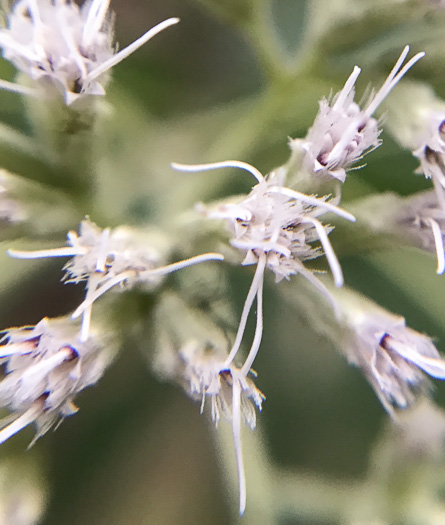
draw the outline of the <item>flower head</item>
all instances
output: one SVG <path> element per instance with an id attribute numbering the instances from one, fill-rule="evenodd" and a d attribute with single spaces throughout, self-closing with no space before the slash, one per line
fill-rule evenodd
<path id="1" fill-rule="evenodd" d="M 217 426 L 221 415 L 232 423 L 233 438 L 238 471 L 240 499 L 240 515 L 244 513 L 246 502 L 246 487 L 241 441 L 241 419 L 253 430 L 256 425 L 256 414 L 255 407 L 261 410 L 265 397 L 255 386 L 254 382 L 243 370 L 237 368 L 232 362 L 227 368 L 225 355 L 218 355 L 214 348 L 208 348 L 196 341 L 191 340 L 184 345 L 178 354 L 183 364 L 181 376 L 186 392 L 194 398 L 201 399 L 201 414 L 203 411 L 206 399 L 211 401 L 211 417 Z"/>
<path id="2" fill-rule="evenodd" d="M 363 110 L 354 100 L 356 82 L 361 70 L 356 66 L 341 91 L 334 96 L 332 100 L 322 99 L 317 116 L 305 139 L 290 140 L 291 149 L 303 148 L 304 154 L 303 166 L 311 173 L 327 179 L 334 178 L 344 183 L 346 176 L 346 170 L 351 169 L 355 163 L 362 159 L 364 155 L 380 145 L 379 136 L 381 132 L 378 122 L 373 116 L 374 112 L 398 82 L 417 61 L 424 56 L 424 52 L 417 54 L 402 67 L 404 61 L 409 51 L 409 46 L 406 46 L 393 69 L 379 91 L 371 97 Z"/>
<path id="3" fill-rule="evenodd" d="M 428 384 L 425 373 L 440 379 L 445 379 L 445 363 L 430 338 L 407 327 L 404 318 L 392 315 L 382 310 L 374 311 L 361 311 L 355 310 L 350 317 L 350 326 L 354 331 L 353 341 L 348 345 L 347 354 L 350 362 L 360 367 L 369 381 L 388 413 L 393 414 L 393 407 L 405 408 L 414 401 L 416 391 L 423 391 Z"/>
<path id="4" fill-rule="evenodd" d="M 443 274 L 445 270 L 445 247 L 444 243 L 445 229 L 445 209 L 438 198 L 438 193 L 432 189 L 415 195 L 404 200 L 404 204 L 396 212 L 393 222 L 398 234 L 402 233 L 411 239 L 417 246 L 426 251 L 437 254 L 437 274 Z"/>
<path id="5" fill-rule="evenodd" d="M 81 7 L 69 0 L 17 0 L 7 18 L 7 27 L 0 30 L 0 46 L 3 50 L 3 57 L 12 62 L 16 68 L 36 82 L 36 87 L 55 89 L 63 95 L 66 104 L 70 104 L 83 95 L 104 95 L 107 78 L 107 73 L 114 66 L 162 30 L 178 22 L 177 18 L 168 19 L 154 27 L 133 43 L 119 52 L 115 52 L 114 37 L 114 20 L 109 8 L 109 0 L 88 0 Z M 0 87 L 10 90 L 28 94 L 38 94 L 35 89 L 3 81 Z"/>
<path id="6" fill-rule="evenodd" d="M 68 233 L 68 247 L 30 252 L 26 251 L 9 250 L 10 255 L 17 258 L 30 259 L 53 257 L 73 257 L 65 266 L 68 275 L 67 282 L 75 282 L 86 281 L 87 294 L 84 301 L 72 315 L 73 319 L 81 315 L 83 319 L 82 332 L 82 339 L 87 340 L 92 304 L 107 291 L 119 285 L 131 285 L 137 282 L 152 288 L 160 283 L 162 276 L 191 265 L 210 260 L 223 260 L 223 255 L 213 253 L 203 254 L 183 261 L 163 266 L 165 254 L 169 249 L 164 237 L 152 232 L 138 232 L 130 228 L 120 227 L 113 230 L 107 228 L 103 230 L 87 219 L 81 222 L 78 233 L 72 231 Z M 155 240 L 157 247 L 148 243 Z"/>
<path id="7" fill-rule="evenodd" d="M 431 178 L 436 192 L 438 204 L 445 211 L 445 111 L 434 111 L 429 114 L 427 121 L 427 130 L 422 138 L 421 146 L 413 152 L 413 155 L 419 159 L 420 165 L 417 172 L 424 174 L 426 178 Z"/>
<path id="8" fill-rule="evenodd" d="M 435 199 L 426 193 L 421 197 L 412 199 L 411 205 L 419 207 L 423 201 L 427 208 L 441 208 L 442 214 L 445 209 L 445 104 L 443 100 L 439 99 L 429 86 L 418 83 L 410 83 L 403 87 L 400 100 L 393 106 L 388 126 L 393 135 L 402 146 L 410 150 L 420 163 L 416 171 L 432 181 L 436 195 Z"/>
<path id="9" fill-rule="evenodd" d="M 207 347 L 201 343 L 191 340 L 180 349 L 179 354 L 183 367 L 181 374 L 185 390 L 194 398 L 201 400 L 201 411 L 203 411 L 206 399 L 210 399 L 212 419 L 217 425 L 222 415 L 231 422 L 233 415 L 232 390 L 234 382 L 239 382 L 241 387 L 241 414 L 244 421 L 253 430 L 256 425 L 255 405 L 260 411 L 265 396 L 256 388 L 252 379 L 241 373 L 233 363 L 227 368 L 225 364 L 226 354 L 219 354 L 214 348 Z"/>
<path id="10" fill-rule="evenodd" d="M 317 217 L 329 211 L 354 222 L 354 217 L 327 200 L 329 196 L 319 198 L 303 194 L 285 187 L 282 172 L 273 172 L 266 178 L 253 167 L 245 163 L 236 161 L 228 161 L 213 164 L 190 166 L 175 163 L 172 167 L 185 171 L 198 171 L 228 167 L 236 167 L 247 170 L 254 175 L 258 182 L 252 189 L 248 196 L 240 202 L 219 205 L 205 212 L 209 218 L 222 219 L 226 221 L 234 237 L 230 243 L 245 253 L 244 265 L 257 263 L 264 253 L 266 261 L 265 265 L 274 272 L 277 282 L 299 272 L 308 277 L 308 272 L 302 263 L 307 260 L 322 256 L 321 247 L 314 247 L 312 243 L 320 241 L 332 270 L 337 286 L 342 286 L 343 280 L 341 270 L 327 236 L 333 228 L 321 224 Z"/>
<path id="11" fill-rule="evenodd" d="M 79 328 L 66 318 L 50 319 L 45 318 L 35 326 L 9 329 L 5 334 L 6 344 L 0 347 L 0 363 L 4 365 L 5 375 L 0 382 L 0 406 L 8 408 L 14 414 L 13 419 L 7 418 L 0 422 L 0 444 L 29 424 L 35 422 L 37 429 L 35 440 L 46 432 L 61 419 L 78 411 L 72 401 L 78 392 L 98 381 L 110 360 L 109 344 L 105 344 L 95 333 L 91 334 L 87 342 L 80 341 Z"/>
<path id="12" fill-rule="evenodd" d="M 226 204 L 209 213 L 209 217 L 226 219 L 235 237 L 230 243 L 246 253 L 243 264 L 256 264 L 256 270 L 244 306 L 235 340 L 228 356 L 225 360 L 223 369 L 228 369 L 232 364 L 240 348 L 249 314 L 256 298 L 257 307 L 255 335 L 248 355 L 241 369 L 241 373 L 246 377 L 253 364 L 261 343 L 263 327 L 262 304 L 264 276 L 265 268 L 270 268 L 275 274 L 278 281 L 293 274 L 300 273 L 316 286 L 335 307 L 335 301 L 321 282 L 304 266 L 303 261 L 322 255 L 320 250 L 311 246 L 312 242 L 319 240 L 323 247 L 333 273 L 337 287 L 343 285 L 343 277 L 340 266 L 328 238 L 330 228 L 323 226 L 317 217 L 323 213 L 332 212 L 352 221 L 356 220 L 352 215 L 327 201 L 327 197 L 319 198 L 308 196 L 285 187 L 280 172 L 271 174 L 267 179 L 254 167 L 242 162 L 234 161 L 228 161 L 214 164 L 189 166 L 178 164 L 171 164 L 176 169 L 193 172 L 228 167 L 236 167 L 249 171 L 259 183 L 253 187 L 247 198 L 237 204 Z"/>
<path id="13" fill-rule="evenodd" d="M 164 379 L 180 384 L 188 395 L 201 403 L 201 414 L 208 405 L 211 417 L 216 426 L 223 417 L 232 423 L 233 439 L 238 470 L 240 497 L 240 514 L 244 511 L 246 500 L 245 479 L 241 448 L 241 421 L 245 422 L 252 430 L 256 426 L 256 409 L 261 410 L 264 397 L 254 384 L 255 374 L 250 369 L 238 368 L 227 354 L 228 335 L 215 320 L 212 313 L 213 307 L 203 309 L 186 303 L 179 295 L 167 292 L 162 297 L 156 307 L 155 314 L 155 322 L 156 354 L 152 363 L 157 373 Z"/>

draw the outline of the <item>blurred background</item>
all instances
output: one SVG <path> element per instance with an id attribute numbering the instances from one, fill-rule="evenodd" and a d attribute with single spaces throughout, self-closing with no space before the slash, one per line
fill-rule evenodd
<path id="1" fill-rule="evenodd" d="M 305 313 L 302 288 L 286 281 L 276 286 L 269 274 L 265 292 L 265 332 L 256 366 L 258 386 L 267 398 L 255 432 L 243 431 L 248 493 L 246 516 L 237 517 L 237 485 L 225 464 L 231 464 L 230 426 L 224 421 L 216 433 L 208 417 L 199 415 L 199 405 L 187 397 L 180 387 L 160 381 L 150 369 L 150 356 L 154 351 L 149 318 L 146 341 L 129 335 L 116 361 L 96 386 L 83 392 L 76 401 L 81 411 L 26 451 L 33 434 L 30 427 L 1 446 L 0 482 L 11 525 L 38 523 L 46 525 L 222 525 L 229 524 L 328 525 L 445 524 L 445 465 L 443 458 L 444 417 L 438 408 L 423 407 L 431 417 L 419 418 L 411 435 L 402 424 L 394 428 L 360 370 L 352 368 Z M 414 53 L 425 49 L 429 53 L 408 75 L 413 79 L 428 82 L 439 96 L 445 96 L 445 78 L 443 74 L 445 19 L 438 3 L 424 1 L 218 0 L 114 0 L 111 5 L 116 14 L 116 38 L 122 48 L 161 20 L 177 15 L 182 23 L 160 35 L 116 67 L 108 90 L 109 124 L 104 132 L 103 151 L 98 164 L 97 207 L 79 211 L 79 216 L 67 221 L 67 229 L 74 229 L 85 212 L 104 226 L 153 223 L 196 204 L 251 189 L 249 177 L 212 172 L 191 176 L 171 171 L 170 162 L 199 163 L 234 158 L 252 163 L 264 173 L 288 160 L 288 137 L 304 137 L 316 114 L 320 98 L 340 89 L 356 63 L 364 70 L 357 84 L 358 100 L 370 83 L 379 87 L 407 42 Z M 394 313 L 405 316 L 408 325 L 435 338 L 438 349 L 445 353 L 444 278 L 435 274 L 435 258 L 411 248 L 364 253 L 341 239 L 337 231 L 331 235 L 334 246 L 338 235 L 339 254 L 346 283 Z M 18 326 L 71 312 L 83 298 L 83 288 L 60 283 L 62 261 L 23 262 L 2 257 L 0 326 Z M 424 177 L 413 175 L 418 162 L 383 132 L 383 145 L 368 157 L 366 166 L 349 177 L 344 188 L 344 202 L 380 191 L 394 191 L 404 196 L 431 187 Z M 0 91 L 0 121 L 27 134 L 32 133 L 20 96 Z M 5 142 L 0 148 L 2 167 L 25 177 L 35 177 L 36 170 L 45 169 L 34 156 L 30 161 Z M 228 293 L 239 316 L 252 274 L 251 266 L 230 270 Z M 435 382 L 433 396 L 438 406 L 445 406 L 445 385 Z M 13 78 L 13 67 L 2 62 L 0 77 Z M 40 520 L 20 515 L 29 505 L 29 517 L 43 508 Z M 268 55 L 266 41 L 272 37 L 275 48 Z M 3 251 L 12 244 L 5 232 Z M 62 227 L 55 240 L 64 243 Z"/>

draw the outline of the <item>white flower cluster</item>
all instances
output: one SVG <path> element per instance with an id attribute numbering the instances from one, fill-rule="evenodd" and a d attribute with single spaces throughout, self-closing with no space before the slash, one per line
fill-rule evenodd
<path id="1" fill-rule="evenodd" d="M 343 286 L 343 273 L 329 238 L 332 227 L 320 220 L 327 213 L 354 222 L 354 216 L 339 207 L 341 194 L 307 195 L 298 191 L 288 181 L 291 175 L 284 166 L 266 176 L 251 165 L 236 160 L 210 164 L 194 165 L 172 164 L 175 169 L 192 172 L 223 168 L 239 168 L 250 172 L 257 179 L 249 194 L 238 201 L 201 209 L 208 218 L 224 220 L 230 231 L 231 244 L 243 254 L 243 265 L 257 265 L 246 299 L 235 338 L 229 352 L 206 346 L 203 340 L 187 339 L 178 346 L 173 376 L 180 381 L 192 397 L 200 399 L 202 412 L 206 399 L 210 399 L 212 420 L 217 424 L 222 414 L 231 421 L 238 471 L 241 515 L 247 505 L 241 442 L 241 420 L 254 429 L 256 422 L 256 408 L 261 409 L 264 396 L 254 385 L 251 369 L 260 347 L 263 331 L 263 290 L 266 267 L 273 272 L 277 282 L 301 273 L 334 307 L 340 329 L 344 329 L 335 296 L 305 263 L 325 254 L 337 288 Z M 172 250 L 146 233 L 130 228 L 102 229 L 87 219 L 80 224 L 79 232 L 68 232 L 68 246 L 31 252 L 11 250 L 10 256 L 26 259 L 70 257 L 65 267 L 67 282 L 87 284 L 85 298 L 69 319 L 43 320 L 35 326 L 7 330 L 0 355 L 5 374 L 0 383 L 0 405 L 14 414 L 0 423 L 0 443 L 33 422 L 37 425 L 36 440 L 62 418 L 76 411 L 73 400 L 77 393 L 98 380 L 109 362 L 106 340 L 91 327 L 92 307 L 100 297 L 115 287 L 141 286 L 150 290 L 160 285 L 164 275 L 198 263 L 224 259 L 220 253 L 207 253 L 166 265 Z M 116 53 L 112 15 L 109 10 L 109 0 L 89 0 L 80 6 L 69 0 L 17 0 L 7 18 L 7 27 L 0 29 L 0 44 L 4 56 L 28 79 L 24 85 L 1 81 L 0 88 L 40 97 L 61 95 L 65 104 L 70 105 L 85 96 L 103 95 L 110 69 L 162 30 L 178 22 L 176 17 L 160 23 L 123 50 Z M 420 52 L 403 65 L 410 49 L 407 45 L 380 90 L 372 94 L 363 110 L 354 100 L 356 82 L 361 70 L 356 66 L 342 90 L 331 100 L 323 99 L 313 125 L 304 139 L 291 140 L 290 149 L 302 152 L 301 169 L 311 175 L 315 188 L 320 181 L 345 181 L 347 172 L 367 153 L 380 145 L 380 128 L 374 113 L 396 84 L 424 54 Z M 393 405 L 404 407 L 413 400 L 413 391 L 424 386 L 424 372 L 445 379 L 445 364 L 429 338 L 407 328 L 403 318 L 394 318 L 386 313 L 360 315 L 356 312 L 344 322 L 353 337 L 346 351 L 351 362 L 362 368 L 388 412 L 392 413 Z M 440 207 L 419 218 L 421 227 L 430 226 L 438 257 L 440 273 L 445 270 L 445 256 L 442 236 L 445 204 L 445 120 L 441 114 L 433 123 L 431 135 L 416 153 L 426 176 L 433 178 Z M 247 356 L 240 367 L 235 365 L 254 300 L 257 306 L 255 333 Z M 80 327 L 73 320 L 79 317 Z"/>
<path id="2" fill-rule="evenodd" d="M 67 318 L 51 319 L 45 318 L 36 325 L 31 327 L 12 328 L 6 331 L 3 340 L 7 343 L 0 347 L 0 363 L 4 364 L 6 375 L 0 382 L 0 406 L 9 409 L 14 415 L 0 420 L 0 444 L 26 426 L 34 422 L 37 426 L 36 440 L 63 418 L 78 411 L 73 401 L 77 393 L 96 382 L 102 375 L 112 356 L 110 341 L 106 341 L 103 335 L 92 333 L 86 342 L 80 340 L 78 328 Z"/>
<path id="3" fill-rule="evenodd" d="M 265 177 L 254 167 L 239 161 L 225 161 L 219 163 L 196 165 L 171 164 L 175 169 L 192 172 L 231 167 L 247 170 L 255 177 L 257 183 L 245 198 L 208 207 L 199 204 L 197 209 L 211 219 L 222 219 L 227 223 L 232 237 L 230 244 L 244 253 L 243 265 L 256 264 L 256 270 L 244 306 L 235 340 L 226 359 L 199 355 L 194 352 L 183 354 L 190 390 L 200 396 L 217 394 L 212 403 L 213 418 L 217 421 L 221 403 L 225 406 L 225 396 L 221 399 L 222 377 L 230 378 L 223 387 L 232 389 L 232 406 L 240 407 L 240 399 L 252 397 L 257 405 L 261 406 L 252 391 L 248 376 L 261 344 L 263 327 L 262 310 L 264 273 L 267 267 L 274 273 L 277 282 L 298 273 L 310 281 L 331 303 L 342 322 L 346 322 L 335 297 L 304 263 L 325 253 L 337 287 L 343 286 L 343 276 L 340 265 L 328 237 L 333 228 L 320 222 L 320 217 L 328 212 L 348 220 L 356 221 L 351 214 L 338 207 L 341 196 L 339 191 L 337 197 L 305 195 L 285 185 L 288 171 L 285 167 L 274 171 Z M 429 338 L 407 328 L 403 318 L 396 318 L 387 312 L 379 315 L 368 312 L 362 316 L 356 316 L 346 324 L 354 335 L 352 341 L 348 341 L 346 351 L 351 362 L 361 367 L 388 412 L 394 415 L 393 406 L 405 407 L 414 400 L 414 391 L 425 386 L 425 372 L 437 378 L 445 379 L 445 363 Z M 302 169 L 326 179 L 332 178 L 344 182 L 347 170 L 366 153 L 380 144 L 378 121 L 372 116 L 380 104 L 402 77 L 424 54 L 417 54 L 403 66 L 409 50 L 407 46 L 380 90 L 371 97 L 363 111 L 354 101 L 354 86 L 361 69 L 355 68 L 342 91 L 330 102 L 322 100 L 316 121 L 305 139 L 291 142 L 291 147 L 303 149 Z M 241 346 L 248 317 L 255 300 L 257 305 L 255 334 L 247 357 L 240 369 L 233 364 Z M 240 484 L 240 510 L 243 511 L 245 492 L 238 421 L 232 421 Z M 442 237 L 437 233 L 439 216 L 432 210 L 431 216 L 422 218 L 431 228 L 437 251 L 443 253 Z M 443 256 L 439 265 L 443 272 Z"/>
<path id="4" fill-rule="evenodd" d="M 354 100 L 355 92 L 355 84 L 361 71 L 360 67 L 355 67 L 342 90 L 330 101 L 326 99 L 321 100 L 318 114 L 313 125 L 304 139 L 290 140 L 291 149 L 301 149 L 305 152 L 303 164 L 304 168 L 318 177 L 328 179 L 333 177 L 341 182 L 345 181 L 347 171 L 366 154 L 380 145 L 379 136 L 381 132 L 378 122 L 372 115 L 394 87 L 406 73 L 425 53 L 418 53 L 402 67 L 403 63 L 409 52 L 409 46 L 406 46 L 391 72 L 378 92 L 372 95 L 363 110 Z"/>
<path id="5" fill-rule="evenodd" d="M 232 363 L 226 365 L 227 358 L 223 355 L 217 356 L 213 348 L 207 349 L 201 344 L 192 341 L 182 347 L 179 353 L 184 367 L 180 374 L 182 381 L 186 383 L 185 387 L 191 396 L 201 400 L 201 414 L 203 411 L 206 398 L 210 398 L 212 419 L 217 426 L 222 414 L 225 418 L 232 422 L 233 439 L 238 471 L 240 506 L 240 515 L 244 513 L 246 505 L 246 487 L 241 440 L 241 421 L 243 421 L 253 430 L 256 425 L 256 417 L 255 406 L 261 411 L 264 396 L 256 387 L 253 381 L 243 370 L 239 369 Z"/>
<path id="6" fill-rule="evenodd" d="M 302 262 L 318 257 L 321 253 L 319 247 L 313 248 L 312 243 L 320 241 L 328 258 L 337 286 L 342 286 L 343 278 L 340 267 L 328 239 L 328 235 L 332 228 L 322 225 L 317 217 L 330 211 L 350 221 L 356 220 L 352 215 L 328 201 L 328 195 L 321 198 L 305 195 L 284 186 L 284 172 L 279 170 L 270 174 L 265 178 L 253 167 L 230 161 L 225 163 L 207 165 L 207 168 L 230 166 L 246 168 L 257 176 L 258 183 L 244 200 L 238 204 L 228 204 L 209 210 L 207 214 L 209 218 L 224 219 L 228 224 L 235 238 L 231 240 L 231 245 L 247 253 L 243 265 L 256 264 L 263 253 L 267 255 L 266 266 L 276 275 L 276 283 L 295 274 L 301 273 L 311 278 Z M 173 165 L 185 170 L 185 166 Z M 199 169 L 196 165 L 193 169 Z"/>
<path id="7" fill-rule="evenodd" d="M 355 220 L 353 216 L 328 201 L 328 196 L 321 198 L 305 195 L 284 186 L 284 172 L 272 173 L 266 178 L 254 167 L 237 160 L 211 164 L 188 166 L 180 164 L 171 164 L 176 169 L 193 172 L 228 167 L 240 168 L 250 172 L 256 178 L 257 183 L 246 198 L 238 203 L 220 205 L 207 213 L 208 217 L 226 220 L 234 237 L 230 243 L 245 253 L 244 265 L 256 264 L 256 270 L 244 306 L 235 340 L 226 359 L 211 357 L 203 358 L 195 353 L 186 354 L 186 374 L 190 379 L 191 389 L 198 394 L 212 396 L 212 414 L 215 421 L 219 420 L 219 408 L 228 407 L 226 389 L 232 389 L 232 423 L 240 486 L 240 514 L 245 510 L 245 485 L 239 426 L 241 400 L 251 397 L 257 406 L 261 407 L 260 398 L 248 376 L 261 344 L 263 329 L 263 290 L 264 274 L 266 267 L 273 271 L 277 282 L 294 274 L 301 274 L 318 288 L 335 307 L 335 301 L 325 287 L 302 262 L 322 255 L 320 247 L 313 247 L 312 243 L 320 241 L 330 265 L 337 286 L 343 286 L 342 271 L 328 238 L 331 228 L 322 224 L 317 218 L 329 211 L 351 221 Z M 256 298 L 257 307 L 255 335 L 248 356 L 239 370 L 234 364 L 234 360 L 240 350 L 249 314 Z"/>
<path id="8" fill-rule="evenodd" d="M 68 247 L 30 252 L 25 251 L 9 250 L 10 255 L 17 258 L 32 259 L 54 257 L 73 257 L 65 266 L 69 277 L 66 281 L 77 283 L 81 281 L 86 281 L 86 296 L 83 302 L 72 315 L 73 320 L 82 314 L 81 340 L 88 340 L 92 306 L 95 301 L 107 291 L 116 286 L 135 282 L 147 284 L 153 287 L 160 282 L 160 277 L 188 266 L 211 260 L 223 260 L 223 255 L 214 253 L 205 254 L 165 266 L 161 265 L 162 256 L 153 246 L 147 246 L 147 239 L 142 234 L 140 238 L 133 230 L 121 227 L 114 230 L 106 229 L 102 230 L 88 220 L 83 220 L 80 226 L 78 234 L 73 231 L 68 233 Z"/>
<path id="9" fill-rule="evenodd" d="M 350 362 L 360 367 L 371 384 L 383 405 L 390 415 L 394 415 L 394 406 L 404 408 L 413 403 L 416 391 L 425 390 L 427 383 L 425 373 L 440 379 L 445 379 L 445 361 L 440 355 L 430 338 L 407 327 L 404 318 L 392 315 L 383 310 L 366 312 L 361 314 L 356 310 L 351 316 L 350 325 L 353 329 L 355 334 L 354 340 L 349 344 L 347 352 Z"/>
<path id="10" fill-rule="evenodd" d="M 0 46 L 3 50 L 3 57 L 12 62 L 16 68 L 36 83 L 30 86 L 1 81 L 0 88 L 25 94 L 40 96 L 48 90 L 52 93 L 59 92 L 63 97 L 68 106 L 84 95 L 104 95 L 109 70 L 164 29 L 178 22 L 177 18 L 168 19 L 154 27 L 130 45 L 119 52 L 115 52 L 114 35 L 114 19 L 109 9 L 109 0 L 89 0 L 80 7 L 70 0 L 17 0 L 7 18 L 7 27 L 0 30 Z"/>
<path id="11" fill-rule="evenodd" d="M 147 245 L 147 238 L 123 227 L 112 230 L 99 228 L 89 220 L 85 220 L 80 224 L 79 233 L 73 232 L 68 233 L 68 247 L 30 252 L 10 251 L 11 256 L 22 258 L 73 257 L 65 266 L 68 276 L 68 281 L 76 283 L 86 281 L 86 298 L 72 315 L 72 320 L 82 315 L 81 329 L 69 319 L 51 320 L 45 319 L 33 328 L 26 327 L 7 331 L 8 342 L 3 348 L 0 357 L 5 363 L 6 376 L 0 384 L 0 402 L 19 416 L 0 433 L 0 442 L 5 440 L 22 428 L 35 420 L 37 424 L 37 438 L 46 432 L 58 418 L 73 413 L 71 402 L 76 393 L 85 387 L 96 382 L 102 374 L 106 364 L 102 356 L 103 341 L 99 342 L 90 329 L 92 304 L 107 291 L 119 284 L 139 282 L 152 288 L 160 283 L 159 277 L 188 266 L 211 260 L 223 260 L 220 254 L 209 253 L 168 265 L 160 266 L 162 255 L 154 248 Z"/>
<path id="12" fill-rule="evenodd" d="M 246 253 L 243 265 L 256 264 L 257 268 L 244 307 L 236 339 L 225 365 L 229 366 L 235 357 L 241 344 L 248 316 L 256 297 L 257 300 L 257 327 L 250 353 L 242 368 L 245 377 L 251 367 L 259 348 L 262 336 L 262 300 L 264 273 L 266 266 L 275 273 L 277 282 L 284 278 L 288 279 L 290 275 L 299 273 L 312 282 L 334 304 L 336 303 L 321 282 L 302 264 L 306 260 L 316 258 L 322 254 L 321 248 L 312 246 L 313 242 L 320 241 L 333 273 L 336 286 L 342 286 L 343 280 L 342 271 L 328 238 L 331 228 L 322 224 L 317 218 L 324 213 L 331 212 L 351 221 L 356 220 L 353 216 L 328 201 L 328 196 L 321 198 L 305 195 L 284 186 L 284 173 L 272 173 L 266 178 L 254 167 L 238 161 L 228 161 L 212 164 L 187 166 L 175 163 L 171 165 L 176 169 L 193 172 L 228 167 L 235 167 L 247 170 L 255 177 L 258 183 L 244 200 L 237 204 L 227 204 L 219 206 L 207 214 L 211 218 L 225 219 L 235 237 L 230 244 Z"/>

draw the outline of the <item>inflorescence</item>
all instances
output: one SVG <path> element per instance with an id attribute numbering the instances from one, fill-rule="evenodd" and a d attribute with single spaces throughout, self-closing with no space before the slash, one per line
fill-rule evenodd
<path id="1" fill-rule="evenodd" d="M 348 173 L 368 153 L 381 144 L 379 120 L 373 114 L 409 69 L 425 54 L 419 52 L 403 66 L 410 49 L 407 45 L 381 88 L 371 95 L 362 109 L 354 100 L 355 84 L 361 69 L 356 66 L 340 92 L 330 99 L 322 99 L 315 121 L 304 139 L 291 139 L 290 149 L 301 153 L 299 166 L 283 167 L 264 175 L 255 167 L 237 160 L 194 165 L 172 164 L 175 169 L 188 172 L 233 168 L 249 172 L 256 180 L 248 195 L 220 203 L 196 206 L 204 220 L 221 221 L 229 233 L 231 246 L 240 252 L 241 265 L 255 267 L 237 330 L 228 348 L 216 348 L 202 340 L 192 339 L 181 342 L 171 376 L 180 382 L 191 396 L 200 400 L 202 412 L 208 399 L 212 420 L 217 424 L 222 414 L 231 421 L 238 471 L 241 515 L 246 507 L 246 490 L 241 444 L 241 420 L 253 429 L 264 398 L 254 383 L 253 365 L 261 344 L 263 332 L 263 290 L 267 268 L 274 274 L 276 283 L 302 275 L 325 298 L 345 338 L 341 343 L 350 361 L 361 368 L 388 412 L 394 415 L 394 407 L 407 407 L 425 385 L 425 374 L 445 379 L 445 363 L 429 338 L 406 327 L 405 321 L 356 298 L 360 307 L 348 308 L 337 296 L 337 289 L 344 285 L 343 273 L 329 236 L 334 228 L 328 222 L 356 221 L 353 215 L 340 207 L 341 192 L 320 191 L 325 182 L 345 182 Z M 13 414 L 1 421 L 0 442 L 4 441 L 29 424 L 36 423 L 36 439 L 63 418 L 75 412 L 74 397 L 101 377 L 115 353 L 102 324 L 93 322 L 92 312 L 100 298 L 112 290 L 120 293 L 133 286 L 154 294 L 163 288 L 164 277 L 183 268 L 211 261 L 223 261 L 223 255 L 211 252 L 176 261 L 174 250 L 146 232 L 128 227 L 102 229 L 86 218 L 77 231 L 68 232 L 68 246 L 34 251 L 9 250 L 10 256 L 22 259 L 67 258 L 64 281 L 85 284 L 85 299 L 69 317 L 41 320 L 37 325 L 5 330 L 0 355 L 5 374 L 0 383 L 0 404 Z M 82 97 L 104 95 L 110 69 L 162 30 L 178 22 L 177 17 L 163 21 L 120 52 L 114 43 L 114 19 L 107 0 L 91 0 L 80 6 L 67 0 L 17 0 L 8 15 L 6 28 L 0 29 L 0 45 L 4 55 L 20 72 L 17 83 L 1 81 L 0 88 L 42 98 L 60 97 L 69 106 Z M 412 228 L 430 228 L 429 249 L 434 244 L 437 253 L 439 274 L 445 270 L 443 232 L 445 204 L 445 114 L 433 114 L 429 134 L 414 153 L 425 176 L 432 179 L 435 190 L 433 201 L 425 209 L 423 200 L 413 213 Z M 246 357 L 241 357 L 247 322 L 256 301 L 256 329 Z M 328 287 L 317 276 L 324 268 L 314 269 L 313 260 L 325 257 L 336 287 Z M 296 169 L 312 177 L 315 192 L 309 195 L 298 191 Z"/>

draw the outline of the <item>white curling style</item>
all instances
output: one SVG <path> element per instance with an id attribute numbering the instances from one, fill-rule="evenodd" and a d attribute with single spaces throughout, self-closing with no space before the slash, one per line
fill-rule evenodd
<path id="1" fill-rule="evenodd" d="M 7 27 L 0 29 L 0 46 L 3 50 L 3 56 L 33 81 L 32 87 L 25 86 L 4 81 L 0 82 L 0 88 L 26 95 L 44 96 L 48 93 L 61 93 L 66 104 L 70 105 L 81 97 L 87 95 L 104 95 L 107 81 L 107 73 L 116 65 L 164 29 L 179 22 L 176 17 L 161 22 L 123 50 L 116 52 L 114 41 L 114 18 L 109 9 L 109 0 L 92 0 L 84 2 L 80 7 L 74 2 L 67 0 L 16 0 L 7 18 Z"/>

